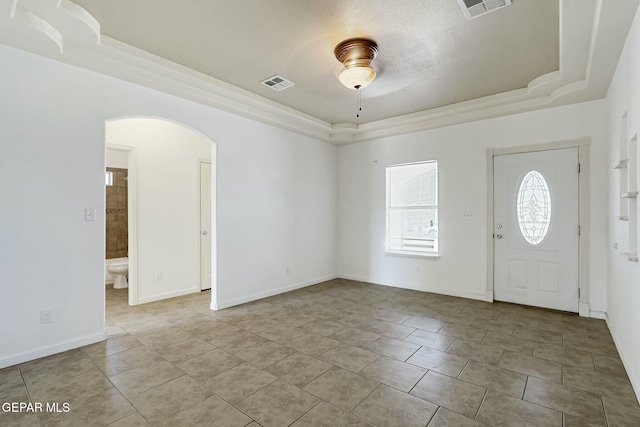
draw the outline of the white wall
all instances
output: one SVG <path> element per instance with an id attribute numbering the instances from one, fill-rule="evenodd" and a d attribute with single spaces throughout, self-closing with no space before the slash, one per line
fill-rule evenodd
<path id="1" fill-rule="evenodd" d="M 628 248 L 628 222 L 618 221 L 620 201 L 620 174 L 627 171 L 613 169 L 620 159 L 620 143 L 640 131 L 640 55 L 640 9 L 636 16 L 607 96 L 609 156 L 608 164 L 609 180 L 609 209 L 607 221 L 609 226 L 609 239 L 606 246 L 609 264 L 608 287 L 608 324 L 637 395 L 640 396 L 640 268 L 637 262 L 631 262 L 619 254 Z M 622 115 L 627 112 L 626 129 L 622 129 Z M 629 213 L 629 216 L 635 215 L 638 220 L 638 210 Z M 614 249 L 614 244 L 618 244 L 618 249 Z M 636 190 L 640 183 L 636 181 Z"/>
<path id="2" fill-rule="evenodd" d="M 337 150 L 334 146 L 105 76 L 0 45 L 2 95 L 0 99 L 0 192 L 4 197 L 0 209 L 0 343 L 0 368 L 99 340 L 104 337 L 104 211 L 105 121 L 123 117 L 158 117 L 181 123 L 214 141 L 218 147 L 217 261 L 218 305 L 226 306 L 334 277 L 336 269 Z M 40 310 L 53 309 L 54 323 L 40 326 Z M 97 221 L 84 222 L 84 208 L 96 208 Z M 313 250 L 312 258 L 303 252 Z"/>
<path id="3" fill-rule="evenodd" d="M 222 308 L 335 277 L 337 268 L 337 147 L 325 143 L 312 141 L 308 138 L 244 120 L 245 123 L 224 127 L 214 141 L 230 141 L 218 144 L 218 196 L 217 200 L 218 266 L 218 305 Z"/>
<path id="4" fill-rule="evenodd" d="M 606 308 L 606 206 L 602 203 L 608 172 L 605 132 L 605 104 L 603 100 L 486 120 L 339 147 L 339 276 L 384 284 L 484 300 L 487 278 L 487 149 L 545 143 L 589 137 L 591 160 L 591 226 L 590 299 L 592 311 L 604 312 Z M 439 211 L 440 258 L 435 260 L 384 254 L 385 207 L 385 167 L 388 165 L 437 159 L 439 168 Z M 474 212 L 474 220 L 463 220 L 463 212 Z"/>
<path id="5" fill-rule="evenodd" d="M 142 303 L 198 291 L 200 287 L 199 280 L 199 160 L 211 161 L 213 143 L 202 136 L 177 124 L 160 120 L 139 118 L 111 121 L 106 124 L 106 143 L 135 148 L 135 170 L 137 229 L 137 302 Z M 107 166 L 114 154 L 126 152 L 107 149 Z M 156 273 L 160 273 L 160 278 L 156 280 Z"/>
<path id="6" fill-rule="evenodd" d="M 129 165 L 128 159 L 129 155 L 127 151 L 109 148 L 107 146 L 106 153 L 106 167 L 128 169 Z"/>

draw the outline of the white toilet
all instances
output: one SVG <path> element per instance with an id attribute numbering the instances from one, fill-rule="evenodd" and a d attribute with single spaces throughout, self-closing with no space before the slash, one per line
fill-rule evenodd
<path id="1" fill-rule="evenodd" d="M 106 268 L 107 276 L 111 276 L 113 283 L 113 289 L 122 289 L 128 287 L 127 277 L 128 273 L 128 257 L 122 257 L 120 258 L 115 258 L 106 260 Z M 109 277 L 107 277 L 107 283 L 109 283 Z"/>

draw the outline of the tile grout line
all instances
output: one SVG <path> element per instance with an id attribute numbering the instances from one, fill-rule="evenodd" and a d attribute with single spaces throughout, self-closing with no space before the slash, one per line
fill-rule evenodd
<path id="1" fill-rule="evenodd" d="M 96 368 L 112 386 L 131 406 L 134 410 L 134 412 L 127 415 L 118 420 L 114 420 L 111 424 L 112 424 L 127 417 L 136 413 L 138 413 L 148 424 L 152 425 L 150 421 L 142 414 L 138 410 L 135 406 L 130 400 L 128 396 L 124 395 L 120 389 L 116 386 L 106 374 L 105 372 L 102 372 L 93 359 L 90 358 L 83 349 L 82 350 L 85 355 L 91 362 Z M 121 372 L 115 375 L 126 372 L 130 371 L 131 369 Z M 122 329 L 129 333 L 126 329 Z"/>
<path id="2" fill-rule="evenodd" d="M 482 407 L 485 401 L 489 391 L 489 389 L 486 389 L 481 402 L 473 418 L 473 420 L 477 420 L 477 418 Z"/>
<path id="3" fill-rule="evenodd" d="M 524 396 L 526 392 L 530 375 L 527 375 L 526 378 L 525 382 L 525 386 L 524 386 L 520 400 L 525 401 L 524 398 Z"/>
<path id="4" fill-rule="evenodd" d="M 495 366 L 499 368 L 501 366 L 499 366 L 503 359 L 506 351 L 505 349 L 501 349 L 502 351 L 500 358 L 500 359 L 496 365 Z"/>
<path id="5" fill-rule="evenodd" d="M 25 380 L 24 375 L 22 368 L 18 364 L 17 368 L 20 373 L 21 378 L 26 392 L 30 402 L 34 403 Z M 36 415 L 36 419 L 38 423 L 39 426 L 42 426 L 41 419 L 40 421 L 40 417 L 37 412 Z"/>
<path id="6" fill-rule="evenodd" d="M 454 336 L 454 341 L 444 350 L 444 354 L 445 353 L 451 354 L 449 353 L 448 353 L 452 346 L 457 342 L 458 342 L 458 338 L 455 338 Z"/>
<path id="7" fill-rule="evenodd" d="M 477 418 L 481 409 L 485 403 L 488 396 L 488 390 L 485 390 L 485 392 L 481 401 L 480 405 L 476 411 L 475 417 L 473 418 Z M 563 363 L 560 363 L 561 377 L 561 385 L 566 386 L 564 383 L 565 371 L 568 367 L 568 366 Z M 422 375 L 420 379 L 413 386 L 409 392 L 402 392 L 407 394 L 408 396 L 415 389 L 419 382 L 423 380 L 425 376 L 429 371 L 428 368 Z M 362 404 L 374 391 L 379 389 L 384 384 L 378 384 L 378 386 L 363 399 L 360 402 L 355 408 L 350 411 L 354 410 Z M 528 375 L 526 377 L 525 386 L 521 396 L 521 400 L 525 401 L 524 400 L 524 396 L 527 390 L 528 384 L 528 382 L 532 376 Z M 533 353 L 544 343 L 540 342 L 534 341 L 534 344 L 532 352 L 530 356 L 534 357 L 538 357 L 537 356 L 533 356 Z M 444 354 L 445 353 L 451 349 L 459 339 L 455 337 L 451 337 L 454 338 L 453 342 L 444 350 Z M 404 361 L 400 360 L 400 362 L 405 363 L 409 363 L 405 361 L 407 360 L 414 355 L 424 347 L 425 346 L 418 346 L 418 349 L 416 350 L 407 358 Z M 459 373 L 457 378 L 459 378 L 465 371 L 468 367 L 470 363 L 470 360 L 467 360 L 463 368 L 460 373 Z M 432 422 L 437 413 L 439 412 L 442 407 L 436 404 L 437 408 L 435 412 L 434 412 L 428 422 Z M 502 361 L 504 361 L 506 351 L 503 348 L 502 351 L 498 364 L 499 366 Z M 318 399 L 321 401 L 315 405 L 304 414 L 300 417 L 297 419 L 299 419 L 314 408 L 318 406 L 319 404 L 323 402 L 328 403 L 323 399 Z M 566 342 L 566 337 L 564 332 L 563 331 L 561 344 L 560 348 L 565 348 L 564 345 Z M 323 298 L 327 298 L 329 297 L 327 296 L 331 294 L 325 294 L 318 292 L 319 293 L 314 293 L 313 296 L 318 296 Z M 592 353 L 589 353 L 591 357 L 591 363 L 593 367 L 594 372 L 596 372 L 594 357 Z M 380 357 L 379 354 L 375 360 L 369 363 L 359 371 L 359 372 L 369 366 L 376 361 Z M 483 338 L 480 343 L 482 345 L 487 345 L 489 344 L 484 344 L 484 342 L 488 333 L 489 332 L 485 332 L 485 336 Z M 202 385 L 200 382 L 188 374 L 185 374 L 188 376 L 192 379 L 197 383 Z M 532 402 L 524 401 L 535 405 L 543 408 L 546 407 Z M 602 394 L 600 397 L 601 404 L 604 408 L 604 403 Z M 333 288 L 326 288 L 329 290 L 334 291 L 339 288 L 335 287 L 331 287 Z M 102 372 L 102 375 L 107 378 L 107 379 L 110 383 L 111 381 L 106 375 L 106 373 Z M 291 309 L 297 307 L 292 304 L 288 304 L 287 307 L 292 307 Z M 88 356 L 87 352 L 83 349 L 81 349 L 84 355 L 88 357 Z M 513 335 L 516 330 L 515 326 L 510 335 L 513 336 Z M 95 363 L 89 356 L 89 358 L 95 366 L 96 365 L 96 361 Z M 127 350 L 123 350 L 113 354 L 118 354 Z M 162 359 L 166 360 L 165 356 L 159 355 Z M 217 394 L 211 390 L 212 394 L 212 395 L 217 396 Z M 274 308 L 277 308 L 275 304 L 276 302 L 274 299 L 273 301 L 274 303 Z M 377 319 L 375 320 L 380 320 L 382 322 L 386 322 L 385 320 L 381 319 Z M 176 326 L 173 322 L 169 322 L 172 326 Z M 143 343 L 140 345 L 144 345 L 147 348 L 152 349 Z M 168 361 L 172 366 L 176 366 L 176 365 L 169 361 Z M 24 375 L 23 378 L 23 382 L 26 388 L 26 383 L 24 380 Z M 244 361 L 246 363 L 253 366 L 250 362 Z M 124 332 L 129 333 L 126 329 L 123 328 Z M 157 317 L 156 314 L 151 314 L 151 316 Z M 394 322 L 389 322 L 397 325 L 399 325 L 398 324 Z M 39 418 L 37 423 L 41 424 Z M 206 389 L 209 390 L 206 386 L 202 386 Z M 540 326 L 540 321 L 538 321 L 538 326 Z M 538 358 L 541 360 L 545 360 L 547 359 Z M 131 336 L 137 337 L 135 335 L 131 334 Z M 264 370 L 265 369 L 259 368 L 256 369 Z M 326 320 L 321 318 L 318 320 Z M 606 418 L 607 424 L 608 422 L 608 418 Z M 351 326 L 345 325 L 346 327 L 350 327 Z M 189 333 L 190 332 L 185 330 L 185 332 Z M 131 414 L 126 415 L 131 417 Z M 343 293 L 339 295 L 342 297 Z M 345 295 L 351 296 L 352 295 L 344 294 Z M 398 299 L 398 303 L 403 303 L 399 301 Z M 403 340 L 398 340 L 404 342 L 406 342 Z M 374 296 L 378 296 L 376 295 L 372 295 L 372 297 Z M 120 327 L 120 326 L 113 324 L 116 326 Z M 223 349 L 222 349 L 222 351 L 227 351 Z M 577 389 L 574 387 L 569 387 L 572 388 Z M 231 406 L 235 408 L 235 406 L 231 405 Z M 184 410 L 188 410 L 190 408 L 188 408 Z M 139 415 L 139 412 L 135 412 L 133 413 L 138 413 Z M 307 297 L 306 293 L 304 296 Z M 359 376 L 360 374 L 355 373 Z M 466 305 L 462 307 L 467 307 Z M 176 322 L 180 320 L 179 318 Z M 450 323 L 444 323 L 446 324 L 444 325 L 448 324 Z M 194 356 L 192 357 L 198 357 L 196 356 L 198 355 Z M 125 395 L 125 399 L 129 400 L 127 399 Z M 606 415 L 606 410 L 605 412 L 605 417 Z M 249 418 L 251 418 L 252 419 L 253 418 L 249 416 Z M 468 306 L 468 307 L 472 307 L 473 306 Z M 409 326 L 407 325 L 402 325 L 405 326 Z M 280 302 L 280 300 L 277 301 L 278 302 Z M 436 350 L 438 349 L 434 349 L 432 350 Z M 128 371 L 124 371 L 122 372 L 126 372 Z M 392 389 L 396 389 L 394 388 L 392 387 Z M 578 389 L 576 390 L 580 390 L 582 389 Z M 267 312 L 264 313 L 268 313 L 268 310 Z M 293 421 L 296 422 L 297 420 Z M 153 312 L 156 313 L 156 311 Z M 160 317 L 157 318 L 160 319 Z M 141 413 L 140 416 L 142 416 Z M 411 305 L 407 306 L 408 307 Z M 366 316 L 369 317 L 371 316 Z M 464 326 L 466 325 L 461 325 Z M 442 335 L 444 334 L 439 334 Z M 391 337 L 386 337 L 389 338 Z M 21 373 L 22 375 L 22 370 Z M 262 390 L 265 388 L 261 389 Z M 416 397 L 418 396 L 413 396 Z M 455 412 L 457 411 L 452 411 Z"/>
<path id="8" fill-rule="evenodd" d="M 428 426 L 435 418 L 438 412 L 439 411 L 440 411 L 441 406 L 436 405 L 437 407 L 436 409 L 429 419 L 430 420 L 427 420 L 426 426 L 428 427 Z"/>
<path id="9" fill-rule="evenodd" d="M 406 359 L 402 360 L 402 362 L 406 363 L 410 363 L 408 362 L 407 362 L 410 358 L 414 356 L 418 351 L 424 347 L 420 345 L 419 345 L 417 349 L 408 357 Z M 408 344 L 412 344 L 414 343 L 410 343 Z M 401 342 L 406 342 L 404 341 L 403 341 Z M 416 345 L 418 345 L 417 343 Z"/>
<path id="10" fill-rule="evenodd" d="M 424 368 L 422 368 L 426 370 L 425 371 L 421 376 L 415 383 L 411 388 L 409 391 L 405 392 L 403 390 L 399 390 L 402 392 L 408 394 L 406 395 L 410 395 L 410 393 L 426 375 L 429 371 L 428 369 Z M 417 397 L 416 395 L 415 397 Z"/>
<path id="11" fill-rule="evenodd" d="M 609 420 L 609 416 L 605 406 L 603 396 L 600 396 L 601 402 L 603 406 L 603 411 L 605 419 L 607 426 L 610 426 L 611 424 Z"/>
<path id="12" fill-rule="evenodd" d="M 377 386 L 370 392 L 353 408 L 349 411 L 345 411 L 352 415 L 356 416 L 358 415 L 353 414 L 353 411 L 358 407 L 370 396 L 379 388 L 384 385 L 385 386 L 389 387 L 385 384 L 379 382 Z M 398 390 L 392 387 L 391 387 L 395 390 Z"/>
<path id="13" fill-rule="evenodd" d="M 319 401 L 312 407 L 297 418 L 290 423 L 289 426 L 293 425 L 294 424 L 303 417 L 310 412 L 316 407 L 322 403 L 324 402 L 329 403 L 322 399 L 318 398 Z M 254 421 L 257 423 L 257 422 L 255 419 Z M 254 419 L 251 417 L 250 417 L 250 418 Z"/>
<path id="14" fill-rule="evenodd" d="M 222 399 L 221 397 L 181 369 L 174 363 L 161 354 L 138 339 L 135 335 L 130 333 L 126 328 L 121 328 L 126 332 L 137 339 L 142 344 L 133 348 L 143 346 L 158 354 L 158 356 L 178 370 L 183 373 L 175 378 L 166 381 L 137 394 L 135 396 L 131 396 L 132 398 L 153 389 L 161 386 L 179 378 L 186 376 L 206 389 Z M 93 359 L 90 358 L 83 349 L 82 349 L 85 354 L 98 370 L 112 385 L 132 407 L 136 411 L 120 419 L 123 419 L 136 413 L 140 415 L 148 424 L 153 425 L 150 420 L 145 417 L 132 402 L 129 397 L 124 394 L 111 380 L 107 375 L 106 372 L 102 372 Z M 192 408 L 207 399 L 207 398 L 190 406 L 173 415 L 176 415 Z M 133 368 L 118 373 L 117 375 L 130 371 L 137 368 Z M 203 354 L 196 355 L 191 358 L 197 357 Z M 191 359 L 189 358 L 179 362 L 178 363 Z M 188 330 L 184 332 L 191 334 Z M 217 349 L 219 348 L 213 346 Z M 113 422 L 120 421 L 117 420 Z"/>
<path id="15" fill-rule="evenodd" d="M 428 369 L 427 369 L 425 373 L 422 376 L 419 381 L 417 381 L 414 385 L 406 394 L 416 397 L 418 396 L 416 396 L 411 394 L 411 393 L 419 383 L 426 375 L 426 374 L 432 370 Z M 427 400 L 420 398 L 423 400 L 427 401 Z M 432 401 L 431 403 L 433 403 Z"/>
<path id="16" fill-rule="evenodd" d="M 460 379 L 460 377 L 464 372 L 467 368 L 471 362 L 471 359 L 468 359 L 467 361 L 458 375 L 458 376 L 455 377 L 455 379 Z"/>

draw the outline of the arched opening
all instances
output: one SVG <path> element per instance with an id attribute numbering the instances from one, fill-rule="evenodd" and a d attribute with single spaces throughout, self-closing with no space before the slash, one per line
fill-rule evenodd
<path id="1" fill-rule="evenodd" d="M 160 118 L 138 117 L 127 117 L 108 120 L 105 125 L 106 171 L 112 169 L 115 187 L 119 186 L 120 194 L 107 188 L 105 224 L 105 265 L 110 263 L 109 259 L 124 259 L 127 266 L 128 305 L 137 305 L 211 289 L 211 307 L 217 307 L 216 260 L 216 144 L 209 138 L 183 124 Z M 107 271 L 105 283 L 110 279 Z M 126 198 L 122 195 L 125 186 Z M 127 182 L 117 182 L 118 178 Z"/>

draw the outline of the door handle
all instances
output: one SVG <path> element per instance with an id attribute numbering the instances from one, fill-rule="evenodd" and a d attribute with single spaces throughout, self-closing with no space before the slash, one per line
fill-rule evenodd
<path id="1" fill-rule="evenodd" d="M 203 235 L 207 235 L 209 233 L 205 230 L 203 231 L 202 232 Z"/>
<path id="2" fill-rule="evenodd" d="M 496 236 L 495 234 L 496 239 L 502 239 L 503 236 L 501 234 L 497 234 Z"/>

